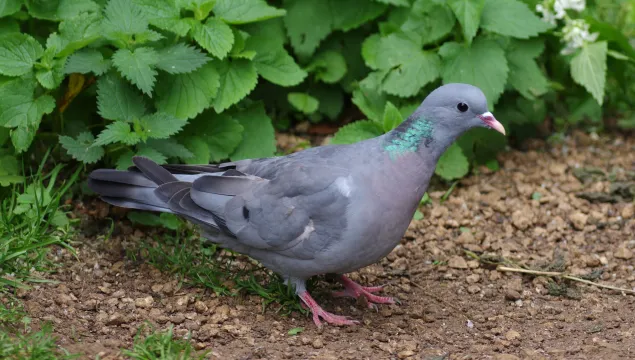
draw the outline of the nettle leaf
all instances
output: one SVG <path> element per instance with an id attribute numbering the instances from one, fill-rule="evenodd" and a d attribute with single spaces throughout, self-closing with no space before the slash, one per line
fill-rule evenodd
<path id="1" fill-rule="evenodd" d="M 169 31 L 181 36 L 186 36 L 191 27 L 189 22 L 185 19 L 181 19 L 180 9 L 174 0 L 132 0 L 132 2 L 138 6 L 148 18 L 149 23 L 163 30 Z"/>
<path id="2" fill-rule="evenodd" d="M 209 62 L 193 72 L 184 74 L 170 75 L 165 74 L 160 76 L 156 89 L 157 100 L 156 105 L 159 110 L 167 113 L 181 119 L 188 119 L 192 118 L 210 106 L 213 99 L 218 93 L 220 81 L 219 75 L 213 63 Z"/>
<path id="3" fill-rule="evenodd" d="M 213 10 L 215 15 L 222 19 L 226 22 L 232 24 L 243 24 L 252 22 L 261 21 L 277 17 L 283 16 L 287 13 L 285 10 L 276 8 L 268 5 L 264 0 L 217 0 Z"/>
<path id="4" fill-rule="evenodd" d="M 159 50 L 158 59 L 156 67 L 171 74 L 179 74 L 192 72 L 205 64 L 210 60 L 206 55 L 196 48 L 182 43 L 179 43 Z"/>
<path id="5" fill-rule="evenodd" d="M 478 29 L 480 22 L 482 12 L 485 4 L 485 0 L 448 0 L 449 5 L 456 16 L 462 28 L 464 36 L 467 42 L 471 43 Z"/>
<path id="6" fill-rule="evenodd" d="M 168 158 L 173 157 L 177 157 L 183 159 L 192 158 L 190 157 L 195 156 L 183 145 L 179 143 L 173 139 L 148 139 L 146 143 L 150 147 L 158 151 Z"/>
<path id="7" fill-rule="evenodd" d="M 60 49 L 57 55 L 59 57 L 65 57 L 97 40 L 97 39 L 101 38 L 102 26 L 102 21 L 100 14 L 92 13 L 82 13 L 77 16 L 68 19 L 61 22 L 59 26 L 59 40 L 61 43 Z"/>
<path id="8" fill-rule="evenodd" d="M 291 92 L 287 96 L 289 103 L 296 109 L 306 114 L 310 114 L 315 113 L 318 109 L 319 105 L 319 101 L 314 97 L 306 93 Z"/>
<path id="9" fill-rule="evenodd" d="M 214 162 L 219 162 L 228 158 L 236 149 L 243 139 L 244 128 L 239 121 L 226 114 L 216 114 L 211 111 L 208 111 L 195 118 L 184 132 L 187 139 L 186 144 L 189 144 L 189 139 L 194 137 L 201 139 L 206 145 L 194 144 L 191 148 L 193 152 L 199 152 L 198 159 L 208 164 L 210 160 Z M 207 153 L 203 155 L 199 153 L 206 149 Z"/>
<path id="10" fill-rule="evenodd" d="M 220 85 L 218 93 L 213 103 L 215 110 L 219 113 L 225 110 L 245 97 L 256 87 L 258 76 L 254 65 L 251 61 L 244 59 L 234 59 L 230 61 L 214 62 L 218 67 L 220 78 Z"/>
<path id="11" fill-rule="evenodd" d="M 148 28 L 149 23 L 147 15 L 140 6 L 129 0 L 109 0 L 105 7 L 104 14 L 105 15 L 104 28 L 108 31 L 116 35 L 120 34 L 129 35 L 137 34 L 145 32 Z"/>
<path id="12" fill-rule="evenodd" d="M 0 17 L 5 17 L 13 14 L 19 11 L 22 5 L 22 0 L 4 0 L 0 2 Z"/>
<path id="13" fill-rule="evenodd" d="M 549 88 L 549 84 L 548 80 L 539 67 L 534 59 L 541 54 L 544 49 L 544 41 L 540 39 L 522 41 L 518 40 L 511 42 L 506 52 L 507 59 L 509 64 L 509 84 L 515 88 L 520 94 L 529 99 L 545 94 Z"/>
<path id="14" fill-rule="evenodd" d="M 318 53 L 313 59 L 311 63 L 307 67 L 307 71 L 315 73 L 315 79 L 327 83 L 335 83 L 341 80 L 347 72 L 347 66 L 346 61 L 341 53 L 336 51 L 328 50 Z"/>
<path id="15" fill-rule="evenodd" d="M 390 4 L 390 5 L 407 7 L 411 5 L 409 1 L 410 0 L 373 0 L 375 1 L 386 4 Z"/>
<path id="16" fill-rule="evenodd" d="M 601 41 L 590 44 L 585 44 L 577 55 L 571 60 L 571 74 L 574 81 L 587 89 L 593 96 L 598 103 L 602 106 L 604 94 L 606 78 L 606 67 L 608 46 L 606 41 Z"/>
<path id="17" fill-rule="evenodd" d="M 15 156 L 11 155 L 0 155 L 0 186 L 5 187 L 15 183 L 20 183 L 24 181 L 24 177 L 19 175 L 20 173 L 18 165 L 18 161 Z M 0 129 L 0 133 L 4 130 Z"/>
<path id="18" fill-rule="evenodd" d="M 89 12 L 97 12 L 101 9 L 98 4 L 91 0 L 26 0 L 25 4 L 28 10 L 30 16 L 35 18 L 56 21 L 72 18 L 82 13 Z"/>
<path id="19" fill-rule="evenodd" d="M 19 33 L 12 33 L 0 37 L 0 74 L 10 76 L 20 76 L 25 74 L 30 71 L 37 60 L 44 54 L 44 50 L 40 43 L 32 37 L 28 35 Z"/>
<path id="20" fill-rule="evenodd" d="M 417 0 L 413 5 L 413 9 L 409 13 L 407 20 L 401 26 L 402 31 L 422 45 L 432 43 L 446 36 L 454 27 L 456 20 L 452 10 L 446 5 L 436 4 L 427 0 Z"/>
<path id="21" fill-rule="evenodd" d="M 369 74 L 363 81 L 359 82 L 359 87 L 353 91 L 352 102 L 370 119 L 376 122 L 381 122 L 382 116 L 387 99 L 386 94 L 380 91 L 380 86 L 383 75 L 378 72 Z"/>
<path id="22" fill-rule="evenodd" d="M 209 164 L 211 160 L 210 149 L 206 142 L 202 137 L 198 136 L 192 136 L 185 139 L 185 145 L 189 151 L 194 155 L 190 157 L 185 159 L 184 158 L 185 163 L 190 164 Z"/>
<path id="23" fill-rule="evenodd" d="M 229 25 L 217 18 L 208 18 L 204 24 L 196 23 L 192 30 L 192 36 L 199 45 L 216 57 L 221 59 L 225 58 L 231 49 L 234 43 L 234 36 L 232 30 Z"/>
<path id="24" fill-rule="evenodd" d="M 201 21 L 208 17 L 210 13 L 216 2 L 216 0 L 180 0 L 176 2 L 181 4 L 180 6 L 193 12 L 194 12 L 195 19 Z"/>
<path id="25" fill-rule="evenodd" d="M 20 33 L 20 29 L 19 24 L 16 19 L 6 18 L 0 18 L 0 36 L 1 36 L 13 33 Z"/>
<path id="26" fill-rule="evenodd" d="M 364 44 L 362 54 L 369 67 L 383 71 L 382 76 L 381 87 L 386 93 L 402 97 L 409 97 L 417 94 L 422 87 L 439 77 L 441 69 L 441 64 L 438 54 L 421 50 L 419 45 L 401 33 L 394 33 L 384 37 L 371 36 Z"/>
<path id="27" fill-rule="evenodd" d="M 110 69 L 111 65 L 111 61 L 108 59 L 104 59 L 102 53 L 95 49 L 84 49 L 75 53 L 68 57 L 64 70 L 65 74 L 80 73 L 84 74 L 92 72 L 96 75 L 102 75 Z"/>
<path id="28" fill-rule="evenodd" d="M 50 90 L 58 88 L 62 82 L 64 78 L 64 66 L 66 59 L 57 59 L 52 61 L 50 68 L 45 68 L 37 69 L 35 73 L 37 79 L 40 84 L 45 88 Z"/>
<path id="29" fill-rule="evenodd" d="M 341 112 L 344 106 L 344 94 L 339 86 L 320 86 L 316 84 L 309 89 L 308 93 L 317 99 L 319 103 L 318 111 L 333 120 L 337 118 Z"/>
<path id="30" fill-rule="evenodd" d="M 445 43 L 440 52 L 441 56 L 444 57 L 443 62 L 442 78 L 444 83 L 467 83 L 479 87 L 485 94 L 490 105 L 494 105 L 504 90 L 507 81 L 508 69 L 507 61 L 503 50 L 496 41 L 482 38 L 477 38 L 471 46 L 466 46 L 455 43 Z"/>
<path id="31" fill-rule="evenodd" d="M 125 49 L 120 49 L 113 55 L 112 59 L 113 63 L 123 76 L 134 84 L 147 95 L 152 97 L 152 92 L 156 78 L 157 72 L 154 68 L 159 59 L 157 52 L 153 48 L 141 47 L 132 51 Z"/>
<path id="32" fill-rule="evenodd" d="M 392 130 L 401 124 L 404 120 L 399 110 L 396 106 L 395 106 L 389 101 L 386 105 L 383 116 L 383 128 L 384 132 L 388 132 Z"/>
<path id="33" fill-rule="evenodd" d="M 119 142 L 123 143 L 127 145 L 135 145 L 141 141 L 141 137 L 135 132 L 131 131 L 131 124 L 127 122 L 121 121 L 116 121 L 106 126 L 106 127 L 98 136 L 95 142 L 94 141 L 94 146 L 102 146 L 110 144 Z"/>
<path id="34" fill-rule="evenodd" d="M 162 153 L 155 149 L 149 146 L 145 145 L 140 145 L 136 154 L 136 156 L 141 156 L 146 157 L 152 160 L 158 164 L 161 165 L 166 163 L 167 159 Z"/>
<path id="35" fill-rule="evenodd" d="M 282 86 L 293 86 L 302 82 L 307 75 L 306 71 L 300 68 L 293 58 L 287 52 L 283 46 L 283 40 L 266 34 L 256 33 L 257 35 L 249 37 L 245 46 L 246 49 L 255 51 L 256 55 L 252 60 L 258 74 L 267 80 L 275 84 Z"/>
<path id="36" fill-rule="evenodd" d="M 254 103 L 246 109 L 232 113 L 231 116 L 239 122 L 244 129 L 242 140 L 235 150 L 230 156 L 231 161 L 235 161 L 244 159 L 272 157 L 276 150 L 274 129 L 271 120 L 265 112 L 263 103 Z"/>
<path id="37" fill-rule="evenodd" d="M 553 27 L 548 22 L 542 21 L 524 2 L 517 0 L 486 0 L 481 17 L 480 25 L 482 28 L 498 34 L 525 39 L 535 36 Z"/>
<path id="38" fill-rule="evenodd" d="M 142 133 L 149 138 L 160 139 L 166 139 L 180 131 L 187 122 L 187 119 L 179 119 L 169 114 L 161 112 L 158 112 L 150 115 L 146 115 L 139 120 L 142 127 Z"/>
<path id="39" fill-rule="evenodd" d="M 332 22 L 332 26 L 334 30 L 349 31 L 369 22 L 383 14 L 387 8 L 385 5 L 369 1 L 365 1 L 361 2 L 356 0 L 329 0 L 331 10 Z"/>
<path id="40" fill-rule="evenodd" d="M 331 144 L 351 144 L 379 136 L 383 133 L 381 126 L 377 122 L 369 120 L 359 120 L 346 125 L 340 128 L 331 140 Z"/>
<path id="41" fill-rule="evenodd" d="M 95 163 L 103 157 L 104 153 L 103 147 L 99 146 L 93 146 L 95 139 L 93 135 L 89 132 L 82 132 L 75 139 L 68 136 L 60 136 L 59 139 L 61 146 L 66 149 L 67 153 L 75 159 L 84 163 Z"/>
<path id="42" fill-rule="evenodd" d="M 141 95 L 135 92 L 133 88 L 119 77 L 112 73 L 100 77 L 97 83 L 97 92 L 98 112 L 103 118 L 111 120 L 117 120 L 130 121 L 140 118 L 145 112 L 145 104 Z"/>
<path id="43" fill-rule="evenodd" d="M 448 181 L 455 179 L 461 178 L 468 174 L 469 170 L 469 162 L 458 143 L 453 143 L 442 155 L 439 159 L 435 170 L 435 174 Z"/>

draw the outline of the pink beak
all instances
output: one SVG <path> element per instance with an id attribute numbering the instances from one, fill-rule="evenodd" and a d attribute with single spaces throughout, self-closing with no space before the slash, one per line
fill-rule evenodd
<path id="1" fill-rule="evenodd" d="M 491 112 L 486 112 L 478 116 L 478 118 L 482 120 L 488 127 L 499 132 L 500 133 L 504 135 L 506 135 L 505 129 L 504 128 L 502 124 L 496 120 L 496 119 Z"/>

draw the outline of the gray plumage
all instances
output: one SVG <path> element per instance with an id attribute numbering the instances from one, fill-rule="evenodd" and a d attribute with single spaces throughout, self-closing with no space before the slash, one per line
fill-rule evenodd
<path id="1" fill-rule="evenodd" d="M 405 232 L 434 171 L 438 158 L 453 141 L 466 130 L 479 126 L 499 127 L 497 120 L 484 121 L 488 114 L 486 98 L 478 88 L 463 84 L 450 84 L 439 88 L 430 94 L 416 111 L 396 129 L 379 137 L 349 145 L 332 145 L 316 147 L 281 157 L 245 160 L 212 165 L 157 165 L 149 159 L 138 157 L 133 158 L 135 166 L 127 171 L 100 169 L 91 173 L 88 182 L 90 187 L 108 203 L 129 208 L 175 213 L 200 225 L 206 237 L 222 246 L 251 256 L 295 285 L 297 293 L 305 291 L 305 280 L 314 275 L 329 273 L 343 274 L 377 262 L 396 246 Z M 468 110 L 464 112 L 459 104 L 467 104 Z"/>

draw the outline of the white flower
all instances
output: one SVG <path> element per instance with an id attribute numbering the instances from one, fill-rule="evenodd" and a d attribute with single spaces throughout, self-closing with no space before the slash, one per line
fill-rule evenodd
<path id="1" fill-rule="evenodd" d="M 537 4 L 536 7 L 536 11 L 542 13 L 542 20 L 553 25 L 556 25 L 556 18 L 555 14 L 553 14 L 548 6 L 549 5 L 545 6 L 547 4 Z"/>
<path id="2" fill-rule="evenodd" d="M 572 9 L 578 12 L 582 11 L 585 9 L 586 5 L 586 1 L 584 0 L 556 0 L 556 4 L 558 4 L 559 3 L 562 8 L 566 10 L 567 9 Z"/>
<path id="3" fill-rule="evenodd" d="M 579 12 L 585 9 L 586 5 L 586 0 L 543 0 L 542 3 L 536 5 L 536 11 L 542 14 L 542 20 L 551 24 L 554 25 L 556 24 L 556 20 L 562 19 L 566 17 L 566 10 L 572 9 Z"/>
<path id="4" fill-rule="evenodd" d="M 562 41 L 566 43 L 565 48 L 560 52 L 565 55 L 573 53 L 577 49 L 581 47 L 586 43 L 591 43 L 595 41 L 599 35 L 598 33 L 589 33 L 589 25 L 584 20 L 580 19 L 571 20 L 567 19 L 566 23 L 563 29 L 563 36 Z"/>

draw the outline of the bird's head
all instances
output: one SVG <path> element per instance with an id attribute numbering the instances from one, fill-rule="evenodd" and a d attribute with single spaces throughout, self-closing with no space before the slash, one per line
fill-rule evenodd
<path id="1" fill-rule="evenodd" d="M 495 130 L 505 135 L 505 130 L 503 126 L 488 109 L 487 100 L 484 94 L 479 88 L 472 85 L 459 83 L 450 83 L 442 86 L 436 89 L 427 96 L 423 102 L 421 108 L 431 120 L 435 122 L 435 127 L 443 129 L 449 133 L 460 134 L 470 129 L 477 127 L 484 127 Z"/>

